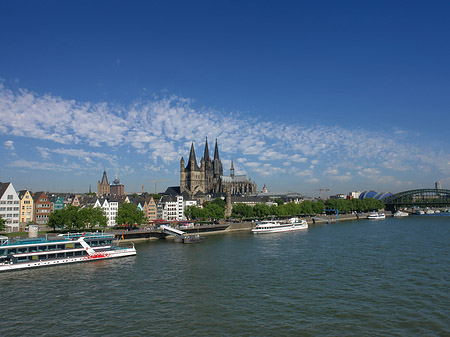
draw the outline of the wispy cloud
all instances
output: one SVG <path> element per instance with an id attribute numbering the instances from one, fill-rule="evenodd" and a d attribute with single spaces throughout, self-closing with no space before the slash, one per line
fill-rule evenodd
<path id="1" fill-rule="evenodd" d="M 289 124 L 261 121 L 234 113 L 205 108 L 196 108 L 193 100 L 173 95 L 162 96 L 151 101 L 137 101 L 128 106 L 120 106 L 103 102 L 97 103 L 79 102 L 49 95 L 41 95 L 25 90 L 12 91 L 0 84 L 0 134 L 36 140 L 36 149 L 45 161 L 47 170 L 68 170 L 68 165 L 52 164 L 54 156 L 69 158 L 93 165 L 105 162 L 114 167 L 118 166 L 124 154 L 134 154 L 142 159 L 141 170 L 167 170 L 167 166 L 176 168 L 181 157 L 188 155 L 191 141 L 202 151 L 205 137 L 210 141 L 210 151 L 214 139 L 218 139 L 222 158 L 234 158 L 238 172 L 247 172 L 251 177 L 286 176 L 303 177 L 306 183 L 316 184 L 324 177 L 342 182 L 349 182 L 355 177 L 369 181 L 388 181 L 397 185 L 402 174 L 430 170 L 438 170 L 443 179 L 450 176 L 450 155 L 444 147 L 440 150 L 432 151 L 411 139 L 407 140 L 408 132 L 401 130 L 388 134 L 361 129 L 347 129 L 337 126 Z M 9 162 L 14 167 L 34 167 L 37 162 L 23 160 Z M 3 144 L 9 151 L 17 148 L 11 139 Z M 202 153 L 197 150 L 198 160 Z M 149 161 L 155 164 L 149 166 Z"/>

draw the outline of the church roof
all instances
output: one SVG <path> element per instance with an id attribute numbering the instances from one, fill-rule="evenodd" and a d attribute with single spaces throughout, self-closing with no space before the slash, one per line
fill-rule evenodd
<path id="1" fill-rule="evenodd" d="M 222 183 L 223 182 L 227 183 L 238 182 L 244 182 L 246 183 L 251 182 L 246 175 L 240 175 L 232 177 L 230 176 L 221 176 Z"/>
<path id="2" fill-rule="evenodd" d="M 106 171 L 104 171 L 101 183 L 103 185 L 109 185 L 106 173 Z"/>
<path id="3" fill-rule="evenodd" d="M 197 162 L 194 148 L 194 144 L 192 142 L 191 147 L 191 149 L 189 158 L 187 168 L 186 166 L 186 170 L 195 170 L 197 171 L 201 169 L 198 166 Z"/>
<path id="4" fill-rule="evenodd" d="M 205 146 L 204 155 L 203 157 L 205 161 L 209 161 L 210 160 L 209 151 L 209 150 L 207 138 L 206 136 Z"/>
<path id="5" fill-rule="evenodd" d="M 216 138 L 215 147 L 214 159 L 219 159 L 219 154 L 217 140 Z"/>

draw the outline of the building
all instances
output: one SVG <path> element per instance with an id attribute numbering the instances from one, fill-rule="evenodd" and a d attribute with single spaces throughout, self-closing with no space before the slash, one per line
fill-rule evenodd
<path id="1" fill-rule="evenodd" d="M 62 196 L 53 196 L 52 201 L 52 211 L 58 210 L 62 210 L 65 206 L 65 198 Z"/>
<path id="2" fill-rule="evenodd" d="M 184 200 L 183 196 L 178 196 L 174 197 L 168 196 L 163 196 L 160 201 L 161 205 L 162 214 L 161 219 L 169 221 L 179 221 L 186 220 L 184 213 Z"/>
<path id="3" fill-rule="evenodd" d="M 110 191 L 111 195 L 120 196 L 120 197 L 125 195 L 124 186 L 123 184 L 120 184 L 120 180 L 117 178 L 117 174 L 116 177 L 114 180 L 112 185 L 110 185 Z"/>
<path id="4" fill-rule="evenodd" d="M 33 197 L 34 205 L 35 222 L 40 225 L 46 225 L 48 222 L 49 216 L 51 212 L 51 208 L 52 208 L 51 202 L 47 196 L 44 192 L 40 191 L 41 192 L 36 192 Z"/>
<path id="5" fill-rule="evenodd" d="M 17 232 L 21 229 L 19 227 L 20 211 L 20 200 L 18 195 L 11 182 L 3 183 L 0 182 L 0 217 L 5 220 L 6 232 Z"/>
<path id="6" fill-rule="evenodd" d="M 186 193 L 191 197 L 201 194 L 210 194 L 219 193 L 224 194 L 226 190 L 230 190 L 232 195 L 242 195 L 257 194 L 256 184 L 254 183 L 244 175 L 235 176 L 233 161 L 231 163 L 230 176 L 223 176 L 223 166 L 219 156 L 218 144 L 216 139 L 214 154 L 214 158 L 212 160 L 209 155 L 208 142 L 206 138 L 205 145 L 204 154 L 200 161 L 200 166 L 198 166 L 195 153 L 194 144 L 192 143 L 188 162 L 186 166 L 183 156 L 180 161 L 180 194 Z"/>
<path id="7" fill-rule="evenodd" d="M 117 219 L 119 203 L 118 201 L 112 198 L 101 198 L 97 199 L 93 207 L 100 207 L 103 211 L 107 219 L 107 226 L 109 227 L 116 226 L 117 222 Z"/>
<path id="8" fill-rule="evenodd" d="M 102 180 L 100 181 L 98 181 L 98 197 L 101 197 L 106 195 L 110 195 L 110 185 L 107 178 L 106 171 L 103 172 Z"/>
<path id="9" fill-rule="evenodd" d="M 21 190 L 20 192 L 19 190 L 20 208 L 20 213 L 19 220 L 21 228 L 25 227 L 26 225 L 27 224 L 34 221 L 34 201 L 31 193 L 27 190 Z"/>
<path id="10" fill-rule="evenodd" d="M 143 212 L 148 221 L 153 221 L 157 219 L 157 206 L 155 201 L 152 196 L 151 198 L 145 199 L 143 207 Z"/>

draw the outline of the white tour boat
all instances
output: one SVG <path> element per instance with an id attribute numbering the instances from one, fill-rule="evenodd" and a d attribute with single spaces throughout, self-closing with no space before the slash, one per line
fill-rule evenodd
<path id="1" fill-rule="evenodd" d="M 385 214 L 383 213 L 378 213 L 374 212 L 370 214 L 369 214 L 367 218 L 368 219 L 385 219 Z"/>
<path id="2" fill-rule="evenodd" d="M 409 213 L 398 210 L 399 211 L 397 211 L 392 215 L 395 217 L 404 217 L 409 216 Z"/>
<path id="3" fill-rule="evenodd" d="M 288 231 L 308 229 L 308 225 L 306 220 L 297 218 L 292 218 L 284 222 L 280 221 L 263 221 L 258 223 L 254 229 L 250 230 L 255 234 L 284 232 Z"/>
<path id="4" fill-rule="evenodd" d="M 18 239 L 14 242 L 11 242 L 8 237 L 0 236 L 0 271 L 6 271 L 45 266 L 49 266 L 68 263 L 92 261 L 97 260 L 136 255 L 134 244 L 128 247 L 113 245 L 114 235 L 103 233 L 87 233 L 85 234 L 78 233 L 74 234 L 66 234 L 51 238 L 36 238 Z"/>

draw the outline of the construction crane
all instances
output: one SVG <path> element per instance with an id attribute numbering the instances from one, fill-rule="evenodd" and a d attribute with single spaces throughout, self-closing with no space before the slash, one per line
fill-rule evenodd
<path id="1" fill-rule="evenodd" d="M 154 182 L 155 184 L 155 194 L 159 194 L 157 192 L 157 183 L 159 182 L 168 181 L 172 181 L 170 180 L 160 180 L 154 179 L 156 180 L 151 180 L 147 182 Z"/>

